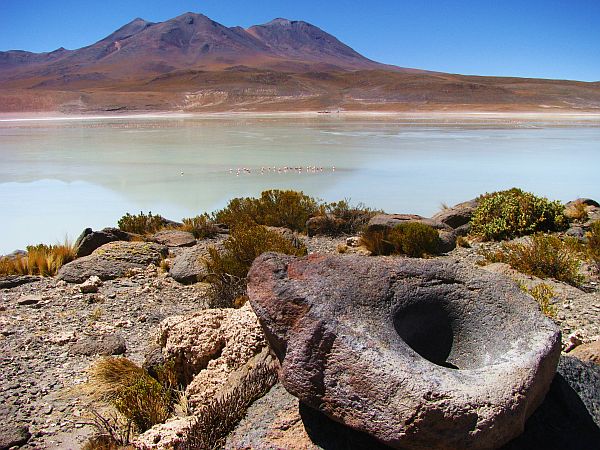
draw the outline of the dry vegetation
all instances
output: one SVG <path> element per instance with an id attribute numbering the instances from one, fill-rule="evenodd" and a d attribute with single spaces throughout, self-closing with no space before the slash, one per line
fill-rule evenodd
<path id="1" fill-rule="evenodd" d="M 400 224 L 388 231 L 367 231 L 362 233 L 361 238 L 361 243 L 374 255 L 380 255 L 401 254 L 413 257 L 420 257 L 420 258 L 439 253 L 439 236 L 437 231 L 429 225 L 417 222 L 407 222 L 409 223 Z"/>
<path id="2" fill-rule="evenodd" d="M 525 242 L 513 242 L 503 243 L 500 250 L 483 252 L 484 257 L 490 262 L 502 262 L 523 273 L 542 278 L 551 278 L 577 286 L 584 280 L 579 271 L 580 262 L 569 245 L 556 236 L 542 233 L 537 233 Z"/>
<path id="3" fill-rule="evenodd" d="M 26 254 L 22 255 L 7 256 L 0 258 L 0 275 L 32 275 L 51 276 L 56 275 L 59 269 L 65 264 L 75 259 L 76 255 L 73 246 L 66 242 L 64 244 L 54 245 L 47 245 L 41 244 L 34 246 L 28 246 Z"/>

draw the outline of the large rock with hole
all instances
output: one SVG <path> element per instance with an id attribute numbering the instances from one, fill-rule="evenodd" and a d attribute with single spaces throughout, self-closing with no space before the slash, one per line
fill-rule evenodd
<path id="1" fill-rule="evenodd" d="M 334 420 L 371 435 L 386 445 L 404 449 L 496 448 L 520 434 L 527 419 L 543 399 L 554 376 L 560 351 L 560 331 L 553 322 L 542 315 L 536 303 L 506 278 L 447 260 L 415 260 L 400 258 L 374 258 L 313 255 L 300 259 L 268 252 L 255 260 L 249 274 L 248 295 L 269 342 L 282 364 L 280 379 L 287 390 L 309 406 L 319 410 Z"/>
<path id="2" fill-rule="evenodd" d="M 103 280 L 113 279 L 126 275 L 131 269 L 144 268 L 151 264 L 159 264 L 162 258 L 166 257 L 168 253 L 168 247 L 154 243 L 142 242 L 127 242 L 119 241 L 106 244 L 95 250 L 92 254 L 75 260 L 61 267 L 58 273 L 58 278 L 71 283 L 82 283 L 90 277 L 96 276 Z"/>
<path id="3" fill-rule="evenodd" d="M 460 203 L 450 208 L 446 208 L 434 215 L 431 219 L 436 222 L 444 223 L 454 229 L 461 227 L 469 223 L 474 212 L 478 204 L 477 198 L 469 201 Z"/>
<path id="4" fill-rule="evenodd" d="M 597 448 L 600 437 L 600 429 L 594 421 L 600 423 L 598 416 L 600 412 L 600 367 L 561 355 L 558 371 L 542 404 L 526 422 L 524 433 L 500 448 L 504 450 L 529 450 L 533 449 L 556 450 L 576 450 Z M 269 393 L 252 405 L 243 419 L 229 436 L 225 445 L 226 449 L 248 449 L 252 448 L 271 449 L 289 448 L 300 449 L 381 450 L 390 448 L 363 434 L 337 423 L 315 410 L 305 406 L 278 384 L 271 389 Z"/>
<path id="5" fill-rule="evenodd" d="M 105 228 L 99 231 L 94 231 L 90 228 L 86 228 L 77 239 L 74 245 L 77 258 L 90 255 L 94 250 L 109 242 L 122 241 L 130 241 L 134 235 L 116 228 Z"/>

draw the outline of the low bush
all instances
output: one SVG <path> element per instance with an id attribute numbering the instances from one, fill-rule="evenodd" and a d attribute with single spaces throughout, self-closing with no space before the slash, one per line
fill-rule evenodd
<path id="1" fill-rule="evenodd" d="M 471 219 L 471 233 L 480 237 L 485 240 L 501 240 L 530 234 L 540 231 L 557 231 L 565 228 L 568 222 L 563 213 L 563 205 L 557 201 L 552 202 L 545 198 L 539 197 L 516 188 L 487 194 L 480 197 L 478 205 Z"/>
<path id="2" fill-rule="evenodd" d="M 582 282 L 582 277 L 579 273 L 579 261 L 575 256 L 569 246 L 556 236 L 536 232 L 526 243 L 503 243 L 500 250 L 483 252 L 484 257 L 490 262 L 502 262 L 523 273 L 541 278 L 553 278 L 576 286 Z"/>
<path id="3" fill-rule="evenodd" d="M 118 225 L 121 230 L 132 233 L 143 235 L 148 234 L 152 234 L 164 228 L 165 220 L 161 215 L 153 215 L 150 211 L 147 215 L 140 211 L 140 214 L 134 215 L 127 213 L 118 221 Z"/>
<path id="4" fill-rule="evenodd" d="M 9 256 L 0 258 L 0 275 L 31 275 L 54 276 L 62 266 L 76 258 L 76 253 L 72 245 L 65 241 L 65 244 L 53 245 L 40 244 L 27 247 L 27 253 L 23 255 Z"/>
<path id="5" fill-rule="evenodd" d="M 289 190 L 270 190 L 262 192 L 261 198 L 236 198 L 230 201 L 226 208 L 216 212 L 213 216 L 216 222 L 227 224 L 231 229 L 240 226 L 248 227 L 253 224 L 289 228 L 295 231 L 304 231 L 307 219 L 319 213 L 319 204 L 317 200 L 300 192 Z"/>
<path id="6" fill-rule="evenodd" d="M 522 291 L 532 296 L 537 302 L 542 313 L 551 319 L 555 319 L 557 314 L 557 307 L 552 304 L 552 300 L 555 296 L 555 293 L 553 289 L 549 284 L 541 283 L 530 289 L 523 284 L 518 284 Z"/>
<path id="7" fill-rule="evenodd" d="M 219 233 L 219 229 L 210 218 L 208 214 L 204 213 L 204 214 L 190 218 L 183 218 L 182 220 L 183 226 L 180 228 L 184 231 L 192 233 L 196 239 L 203 239 L 213 237 Z"/>
<path id="8" fill-rule="evenodd" d="M 361 236 L 361 243 L 374 255 L 379 255 L 402 254 L 412 257 L 424 257 L 428 255 L 434 255 L 438 253 L 440 244 L 438 232 L 430 226 L 419 222 L 406 222 L 398 225 L 388 231 L 376 231 L 364 232 Z"/>
<path id="9" fill-rule="evenodd" d="M 595 265 L 598 270 L 600 270 L 600 221 L 596 221 L 591 225 L 590 230 L 587 235 L 587 251 L 590 259 Z"/>
<path id="10" fill-rule="evenodd" d="M 584 222 L 588 219 L 589 215 L 588 214 L 586 205 L 580 201 L 576 201 L 570 205 L 565 209 L 564 214 L 569 220 L 576 222 Z"/>
<path id="11" fill-rule="evenodd" d="M 354 206 L 350 205 L 349 200 L 345 200 L 329 203 L 324 205 L 325 212 L 343 221 L 341 229 L 335 231 L 350 234 L 356 234 L 364 230 L 370 219 L 375 215 L 382 212 L 382 211 L 369 208 L 361 203 Z"/>
<path id="12" fill-rule="evenodd" d="M 171 411 L 171 389 L 162 385 L 142 368 L 125 358 L 108 357 L 100 359 L 89 368 L 88 372 L 89 380 L 84 388 L 93 400 L 110 405 L 125 419 L 128 424 L 132 424 L 138 432 L 143 432 L 156 424 L 164 422 L 168 417 Z"/>
<path id="13" fill-rule="evenodd" d="M 234 299 L 245 296 L 247 274 L 254 259 L 263 253 L 271 251 L 291 255 L 302 256 L 307 253 L 305 246 L 298 248 L 290 241 L 275 231 L 269 230 L 263 226 L 255 225 L 247 228 L 243 227 L 236 227 L 232 229 L 230 237 L 223 242 L 224 251 L 220 252 L 214 248 L 209 248 L 209 256 L 205 262 L 209 275 L 207 279 L 211 286 L 209 290 L 209 296 L 211 303 L 211 307 L 234 307 Z"/>

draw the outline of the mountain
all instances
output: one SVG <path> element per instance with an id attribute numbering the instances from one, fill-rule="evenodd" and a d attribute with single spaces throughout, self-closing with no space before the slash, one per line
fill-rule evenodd
<path id="1" fill-rule="evenodd" d="M 154 23 L 137 18 L 94 44 L 75 50 L 58 49 L 47 53 L 37 53 L 15 50 L 0 53 L 0 111 L 33 111 L 56 110 L 71 112 L 130 110 L 255 110 L 340 109 L 385 110 L 444 109 L 494 110 L 503 109 L 557 109 L 600 110 L 600 86 L 596 83 L 487 77 L 472 77 L 408 69 L 382 64 L 368 59 L 323 30 L 306 22 L 278 18 L 264 24 L 245 28 L 224 26 L 201 14 L 186 13 L 167 21 Z"/>
<path id="2" fill-rule="evenodd" d="M 164 73 L 179 69 L 194 69 L 211 70 L 243 65 L 258 68 L 276 68 L 280 70 L 309 70 L 319 64 L 321 68 L 349 70 L 386 67 L 362 56 L 332 36 L 315 26 L 304 22 L 277 19 L 266 24 L 254 26 L 246 30 L 240 27 L 228 28 L 201 14 L 187 13 L 173 19 L 159 23 L 152 23 L 138 18 L 101 40 L 87 47 L 72 51 L 62 49 L 49 53 L 36 54 L 18 51 L 0 52 L 0 79 L 34 79 L 39 83 L 41 78 L 47 84 L 57 77 L 62 80 L 71 75 L 95 74 L 96 78 L 119 79 L 125 77 Z"/>

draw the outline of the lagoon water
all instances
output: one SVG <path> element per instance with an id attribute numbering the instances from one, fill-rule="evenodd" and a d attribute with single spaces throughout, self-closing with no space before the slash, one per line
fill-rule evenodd
<path id="1" fill-rule="evenodd" d="M 546 120 L 535 118 L 512 120 L 478 116 L 462 119 L 454 117 L 410 118 L 399 116 L 348 117 L 335 115 L 303 116 L 269 116 L 151 117 L 37 121 L 0 121 L 0 255 L 36 242 L 55 243 L 68 237 L 73 241 L 85 227 L 100 228 L 114 225 L 125 212 L 151 211 L 175 220 L 220 208 L 235 196 L 255 196 L 267 188 L 296 189 L 330 202 L 345 198 L 387 211 L 431 215 L 444 203 L 450 205 L 490 191 L 516 186 L 563 202 L 582 196 L 600 199 L 600 119 L 572 120 Z M 302 167 L 302 171 L 281 168 Z"/>

